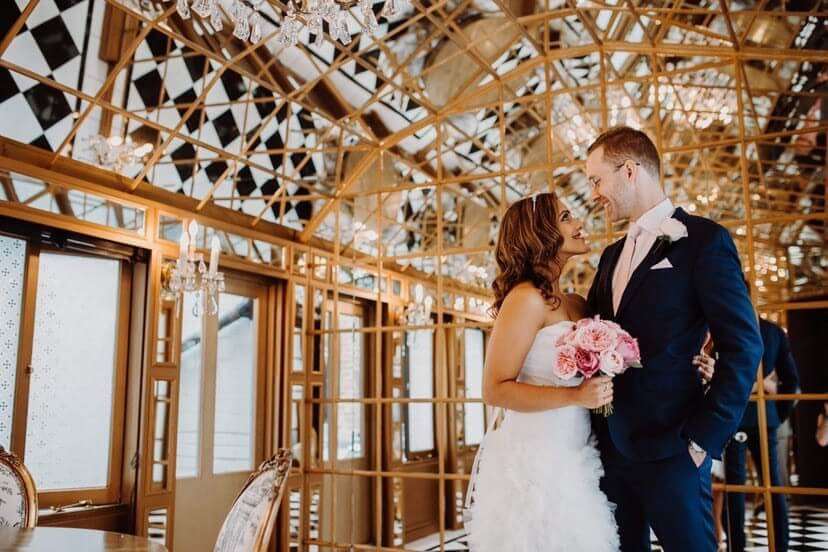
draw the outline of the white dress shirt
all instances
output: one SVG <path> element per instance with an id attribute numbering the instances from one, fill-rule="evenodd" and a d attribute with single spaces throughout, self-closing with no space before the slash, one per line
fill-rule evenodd
<path id="1" fill-rule="evenodd" d="M 612 282 L 614 311 L 617 313 L 623 294 L 631 276 L 644 259 L 656 241 L 660 233 L 659 229 L 662 223 L 674 214 L 675 209 L 669 198 L 664 200 L 646 212 L 629 226 L 627 238 L 615 269 Z"/>

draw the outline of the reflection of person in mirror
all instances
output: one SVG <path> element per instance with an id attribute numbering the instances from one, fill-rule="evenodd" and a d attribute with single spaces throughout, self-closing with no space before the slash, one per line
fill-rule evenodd
<path id="1" fill-rule="evenodd" d="M 765 395 L 797 393 L 799 383 L 798 372 L 790 350 L 788 339 L 783 329 L 770 321 L 760 319 L 760 331 L 764 346 L 763 363 L 763 389 Z M 746 481 L 746 455 L 749 450 L 757 469 L 758 479 L 762 479 L 760 437 L 757 407 L 756 402 L 751 402 L 746 409 L 737 434 L 728 444 L 724 460 L 726 480 L 729 484 L 744 485 Z M 795 401 L 787 400 L 766 400 L 765 404 L 770 478 L 772 486 L 782 486 L 777 449 L 777 429 L 790 415 Z M 745 493 L 728 493 L 728 517 L 730 529 L 730 551 L 741 552 L 745 549 L 744 523 L 745 519 Z M 787 551 L 789 530 L 786 498 L 783 494 L 773 493 L 773 515 L 776 552 Z M 755 383 L 752 392 L 757 393 L 757 387 Z"/>
<path id="2" fill-rule="evenodd" d="M 824 447 L 828 446 L 828 402 L 822 404 L 824 412 L 819 414 L 817 423 L 816 440 L 820 447 Z"/>

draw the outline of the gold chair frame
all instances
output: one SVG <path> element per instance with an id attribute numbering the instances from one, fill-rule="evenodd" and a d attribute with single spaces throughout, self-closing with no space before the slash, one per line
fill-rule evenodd
<path id="1" fill-rule="evenodd" d="M 275 526 L 276 517 L 286 489 L 288 476 L 292 461 L 292 452 L 288 449 L 282 448 L 271 458 L 261 463 L 258 467 L 249 477 L 235 498 L 228 514 L 228 517 L 238 501 L 247 489 L 259 476 L 268 471 L 275 470 L 276 474 L 273 484 L 269 507 L 262 523 L 258 529 L 254 544 L 251 552 L 268 552 L 268 546 L 272 537 Z M 219 538 L 222 536 L 220 531 Z"/>
<path id="2" fill-rule="evenodd" d="M 18 456 L 12 452 L 6 450 L 0 445 L 0 463 L 7 465 L 16 476 L 24 491 L 26 504 L 25 507 L 25 516 L 24 523 L 22 528 L 29 529 L 33 528 L 37 525 L 38 511 L 38 503 L 36 487 L 33 479 L 30 473 Z"/>

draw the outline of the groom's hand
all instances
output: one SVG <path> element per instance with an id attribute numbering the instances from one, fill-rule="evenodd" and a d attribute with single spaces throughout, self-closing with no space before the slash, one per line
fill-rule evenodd
<path id="1" fill-rule="evenodd" d="M 699 451 L 695 449 L 692 445 L 688 446 L 688 451 L 696 467 L 699 468 L 706 458 L 707 454 L 705 451 Z"/>

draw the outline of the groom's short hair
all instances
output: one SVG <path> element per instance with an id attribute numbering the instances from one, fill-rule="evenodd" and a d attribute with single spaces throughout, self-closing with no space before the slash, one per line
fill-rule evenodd
<path id="1" fill-rule="evenodd" d="M 603 147 L 603 158 L 615 163 L 623 163 L 628 159 L 632 159 L 641 163 L 657 178 L 660 172 L 660 156 L 656 147 L 651 139 L 643 132 L 627 126 L 618 126 L 610 129 L 600 134 L 587 150 L 588 155 L 599 148 Z"/>

